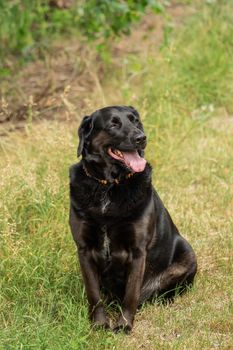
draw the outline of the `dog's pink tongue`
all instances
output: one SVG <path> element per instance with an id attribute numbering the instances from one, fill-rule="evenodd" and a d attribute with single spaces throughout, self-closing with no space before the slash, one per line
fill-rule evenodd
<path id="1" fill-rule="evenodd" d="M 146 160 L 139 155 L 137 151 L 133 151 L 135 152 L 122 152 L 124 156 L 125 163 L 135 172 L 142 172 L 145 168 L 146 164 Z"/>

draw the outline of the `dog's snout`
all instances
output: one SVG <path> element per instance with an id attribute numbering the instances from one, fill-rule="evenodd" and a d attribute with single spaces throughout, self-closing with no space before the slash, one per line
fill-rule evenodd
<path id="1" fill-rule="evenodd" d="M 146 142 L 146 136 L 145 135 L 141 133 L 142 134 L 137 135 L 135 139 L 136 143 L 138 144 L 142 144 Z"/>

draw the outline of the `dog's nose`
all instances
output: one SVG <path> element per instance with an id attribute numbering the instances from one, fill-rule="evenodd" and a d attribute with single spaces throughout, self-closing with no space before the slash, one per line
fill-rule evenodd
<path id="1" fill-rule="evenodd" d="M 146 136 L 143 134 L 139 134 L 141 135 L 137 135 L 135 139 L 136 143 L 139 144 L 145 143 L 146 139 Z"/>

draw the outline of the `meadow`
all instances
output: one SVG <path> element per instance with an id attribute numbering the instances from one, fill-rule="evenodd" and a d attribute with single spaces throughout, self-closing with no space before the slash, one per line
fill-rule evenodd
<path id="1" fill-rule="evenodd" d="M 84 90 L 88 98 L 83 109 L 72 111 L 72 117 L 62 121 L 57 118 L 32 121 L 34 116 L 28 113 L 23 130 L 8 133 L 0 137 L 0 350 L 16 350 L 143 349 L 231 350 L 233 346 L 233 297 L 232 293 L 233 257 L 233 98 L 233 3 L 229 1 L 197 1 L 182 1 L 189 14 L 177 22 L 169 17 L 159 45 L 143 43 L 138 53 L 122 52 L 114 61 L 114 51 L 110 54 L 110 59 L 103 61 L 104 76 L 95 76 L 96 87 L 93 91 Z M 69 197 L 68 167 L 76 161 L 77 129 L 83 115 L 103 106 L 117 104 L 134 105 L 141 114 L 148 138 L 146 158 L 153 166 L 153 183 L 181 232 L 191 243 L 197 255 L 198 271 L 193 288 L 187 293 L 176 298 L 173 304 L 163 305 L 159 301 L 152 304 L 145 304 L 137 314 L 133 331 L 129 336 L 110 332 L 93 330 L 88 319 L 86 298 L 75 249 L 68 225 Z M 96 58 L 90 59 L 89 69 L 95 71 Z M 109 306 L 109 312 L 114 317 L 116 311 Z M 68 113 L 71 107 L 67 103 Z"/>

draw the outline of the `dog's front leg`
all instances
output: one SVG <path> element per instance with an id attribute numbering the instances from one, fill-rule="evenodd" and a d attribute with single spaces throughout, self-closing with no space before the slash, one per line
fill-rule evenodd
<path id="1" fill-rule="evenodd" d="M 78 255 L 86 292 L 89 304 L 89 313 L 90 317 L 93 322 L 94 326 L 98 326 L 108 328 L 109 326 L 108 320 L 106 316 L 100 294 L 99 275 L 95 261 L 93 259 L 92 251 L 94 242 L 91 241 L 96 239 L 95 233 L 96 229 L 79 219 L 76 214 L 72 206 L 71 205 L 70 212 L 70 225 L 72 234 L 78 248 Z"/>
<path id="2" fill-rule="evenodd" d="M 79 248 L 78 251 L 79 259 L 86 291 L 87 297 L 89 304 L 89 314 L 94 326 L 99 327 L 109 328 L 109 324 L 104 309 L 103 303 L 101 299 L 99 281 L 99 277 L 97 269 L 95 264 L 93 260 L 91 251 L 86 248 Z"/>
<path id="3" fill-rule="evenodd" d="M 114 331 L 117 332 L 123 329 L 127 334 L 131 331 L 133 324 L 134 318 L 138 305 L 141 287 L 145 269 L 145 259 L 146 255 L 145 251 L 140 249 L 136 249 L 134 256 L 131 263 L 129 264 L 127 281 L 126 284 L 125 293 L 123 301 L 122 313 L 115 327 L 114 326 Z"/>

